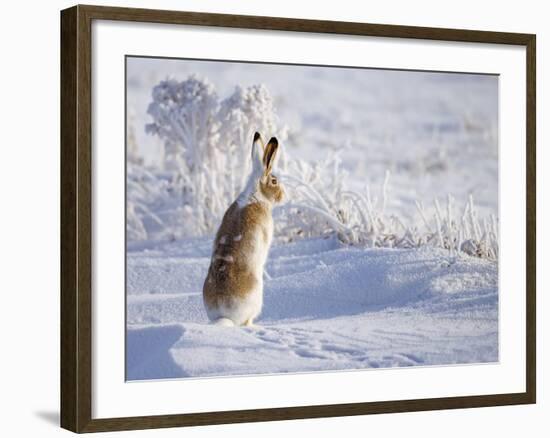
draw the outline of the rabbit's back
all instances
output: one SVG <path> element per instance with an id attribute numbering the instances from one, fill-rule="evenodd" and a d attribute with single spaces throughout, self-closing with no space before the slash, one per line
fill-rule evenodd
<path id="1" fill-rule="evenodd" d="M 216 236 L 209 270 L 203 286 L 203 296 L 207 312 L 210 319 L 229 318 L 237 324 L 243 324 L 249 319 L 256 317 L 261 312 L 263 281 L 263 268 L 271 241 L 273 230 L 273 225 L 270 207 L 260 202 L 250 203 L 242 207 L 235 201 L 230 207 L 226 213 Z"/>

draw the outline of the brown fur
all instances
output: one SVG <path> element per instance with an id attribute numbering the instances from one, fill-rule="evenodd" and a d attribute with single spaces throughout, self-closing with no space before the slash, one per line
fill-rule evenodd
<path id="1" fill-rule="evenodd" d="M 279 183 L 276 177 L 270 174 L 263 178 L 259 185 L 261 193 L 268 199 L 273 203 L 277 203 L 281 202 L 284 196 L 284 192 Z"/>
<path id="2" fill-rule="evenodd" d="M 262 161 L 266 170 L 265 174 L 270 174 L 272 167 L 274 163 L 274 159 L 278 149 L 278 141 L 273 137 L 264 148 L 264 153 Z"/>
<path id="3" fill-rule="evenodd" d="M 213 255 L 206 280 L 203 287 L 203 295 L 205 302 L 208 306 L 214 307 L 224 303 L 229 303 L 233 297 L 243 298 L 254 289 L 258 281 L 247 258 L 253 250 L 252 246 L 255 244 L 255 234 L 259 230 L 265 239 L 269 238 L 265 223 L 271 220 L 271 209 L 266 204 L 257 202 L 247 205 L 241 209 L 235 201 L 225 214 L 215 239 Z M 240 235 L 240 240 L 234 239 Z"/>
<path id="4" fill-rule="evenodd" d="M 273 137 L 266 146 L 264 151 L 263 162 L 265 169 L 264 174 L 260 181 L 259 187 L 262 194 L 273 203 L 278 203 L 282 201 L 284 194 L 277 178 L 271 173 L 278 149 L 278 141 Z"/>

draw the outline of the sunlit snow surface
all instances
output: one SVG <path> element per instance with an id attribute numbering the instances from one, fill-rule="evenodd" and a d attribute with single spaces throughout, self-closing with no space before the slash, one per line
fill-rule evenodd
<path id="1" fill-rule="evenodd" d="M 128 251 L 127 340 L 127 376 L 129 380 L 179 377 L 292 372 L 442 364 L 494 362 L 498 360 L 498 304 L 496 263 L 469 257 L 452 258 L 444 251 L 431 248 L 406 250 L 378 249 L 359 249 L 343 246 L 333 239 L 308 240 L 273 247 L 267 266 L 269 278 L 265 280 L 264 309 L 254 328 L 228 328 L 209 325 L 202 303 L 201 289 L 210 259 L 211 242 L 207 238 L 167 244 L 149 243 Z"/>
<path id="2" fill-rule="evenodd" d="M 148 241 L 127 243 L 127 378 L 131 380 L 311 371 L 498 362 L 498 262 L 463 256 L 451 256 L 447 251 L 428 247 L 419 249 L 368 249 L 342 245 L 336 238 L 304 240 L 272 247 L 266 268 L 263 311 L 254 328 L 227 328 L 208 325 L 200 294 L 211 256 L 212 237 L 162 242 Z M 193 72 L 211 80 L 222 97 L 231 93 L 236 84 L 266 83 L 275 100 L 279 117 L 291 129 L 288 141 L 281 145 L 303 160 L 317 161 L 332 149 L 344 146 L 343 158 L 352 188 L 359 190 L 367 184 L 381 186 L 386 169 L 392 172 L 387 209 L 402 218 L 419 221 L 413 202 L 420 200 L 427 204 L 450 193 L 462 205 L 472 193 L 482 214 L 498 214 L 498 78 L 491 76 L 402 72 L 394 71 L 189 62 L 128 58 L 128 110 L 132 114 L 137 142 L 148 164 L 156 161 L 160 147 L 159 139 L 145 134 L 142 128 L 150 120 L 146 113 L 152 87 L 167 76 L 184 79 Z"/>

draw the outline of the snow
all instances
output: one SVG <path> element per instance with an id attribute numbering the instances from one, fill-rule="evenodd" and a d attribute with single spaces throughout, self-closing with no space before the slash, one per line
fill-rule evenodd
<path id="1" fill-rule="evenodd" d="M 273 246 L 266 268 L 263 311 L 254 328 L 222 327 L 209 324 L 203 306 L 201 293 L 210 258 L 211 239 L 203 238 L 166 243 L 154 242 L 128 247 L 127 306 L 127 376 L 128 380 L 316 371 L 493 362 L 498 361 L 498 275 L 496 262 L 465 256 L 452 258 L 447 251 L 429 247 L 418 249 L 362 249 L 343 245 L 336 239 L 314 239 Z"/>

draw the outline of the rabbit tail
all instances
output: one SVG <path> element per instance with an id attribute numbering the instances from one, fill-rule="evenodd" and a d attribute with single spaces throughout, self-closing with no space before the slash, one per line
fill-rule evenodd
<path id="1" fill-rule="evenodd" d="M 232 320 L 228 318 L 221 317 L 212 322 L 212 324 L 220 326 L 229 327 L 231 327 L 235 325 L 235 324 Z"/>

